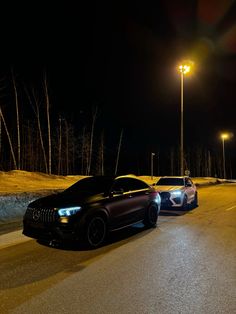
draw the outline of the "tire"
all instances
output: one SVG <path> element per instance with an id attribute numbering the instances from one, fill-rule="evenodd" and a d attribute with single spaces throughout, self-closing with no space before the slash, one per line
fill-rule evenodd
<path id="1" fill-rule="evenodd" d="M 185 194 L 184 197 L 182 207 L 183 210 L 187 210 L 189 207 L 188 203 L 187 202 L 187 197 Z"/>
<path id="2" fill-rule="evenodd" d="M 198 207 L 198 194 L 196 191 L 194 199 L 192 203 L 192 207 L 194 208 Z"/>
<path id="3" fill-rule="evenodd" d="M 94 216 L 92 216 L 89 220 L 86 226 L 85 234 L 85 238 L 86 242 L 90 247 L 95 248 L 99 247 L 104 241 L 106 237 L 107 231 L 107 226 L 106 222 L 104 218 L 98 215 Z"/>
<path id="4" fill-rule="evenodd" d="M 145 215 L 145 217 L 143 223 L 146 227 L 151 228 L 157 227 L 156 226 L 159 214 L 159 210 L 158 206 L 154 203 L 151 203 L 146 210 Z"/>

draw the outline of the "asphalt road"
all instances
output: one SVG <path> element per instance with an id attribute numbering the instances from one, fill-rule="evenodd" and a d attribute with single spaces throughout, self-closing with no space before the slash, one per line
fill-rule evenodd
<path id="1" fill-rule="evenodd" d="M 34 313 L 72 313 L 91 314 L 95 313 L 144 314 L 187 313 L 185 314 L 218 313 L 231 314 L 236 313 L 236 184 L 210 186 L 199 189 L 199 207 L 188 212 L 174 211 L 164 211 L 159 218 L 158 228 L 146 230 L 140 225 L 123 230 L 112 235 L 106 245 L 96 250 L 82 250 L 74 246 L 68 247 L 49 247 L 21 235 L 21 230 L 0 236 L 0 313 Z"/>

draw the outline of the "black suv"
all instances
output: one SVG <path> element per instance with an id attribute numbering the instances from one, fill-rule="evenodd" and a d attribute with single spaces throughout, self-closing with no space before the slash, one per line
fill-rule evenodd
<path id="1" fill-rule="evenodd" d="M 23 234 L 30 237 L 38 239 L 64 240 L 68 239 L 83 240 L 92 247 L 96 247 L 102 244 L 108 232 L 119 229 L 138 222 L 142 222 L 148 227 L 155 227 L 157 221 L 160 209 L 160 205 L 161 201 L 159 193 L 152 187 L 143 181 L 134 176 L 122 176 L 118 177 L 98 176 L 92 176 L 80 180 L 64 191 L 60 193 L 44 197 L 34 201 L 29 204 L 23 219 Z"/>

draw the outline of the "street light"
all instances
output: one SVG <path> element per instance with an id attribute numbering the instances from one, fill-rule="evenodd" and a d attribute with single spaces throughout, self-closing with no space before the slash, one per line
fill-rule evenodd
<path id="1" fill-rule="evenodd" d="M 183 177 L 184 173 L 184 143 L 183 120 L 183 100 L 184 82 L 184 75 L 190 72 L 190 65 L 184 64 L 183 64 L 179 66 L 179 70 L 181 79 L 181 124 L 180 143 L 180 173 Z"/>
<path id="2" fill-rule="evenodd" d="M 229 134 L 227 133 L 222 133 L 221 136 L 222 141 L 222 145 L 223 161 L 223 176 L 224 180 L 226 177 L 226 173 L 225 160 L 225 148 L 224 141 L 228 139 L 229 139 Z"/>

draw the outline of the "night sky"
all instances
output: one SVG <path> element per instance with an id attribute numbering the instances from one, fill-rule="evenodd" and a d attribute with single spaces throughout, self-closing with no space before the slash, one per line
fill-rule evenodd
<path id="1" fill-rule="evenodd" d="M 15 4 L 1 9 L 0 28 L 0 75 L 4 76 L 12 67 L 18 79 L 36 86 L 41 79 L 44 70 L 48 77 L 52 110 L 55 115 L 60 113 L 80 126 L 86 120 L 88 124 L 93 108 L 98 106 L 98 115 L 95 128 L 100 131 L 103 127 L 108 141 L 118 143 L 120 133 L 123 128 L 123 150 L 127 163 L 127 169 L 138 155 L 148 159 L 151 152 L 161 153 L 170 147 L 178 145 L 180 129 L 180 76 L 176 69 L 181 60 L 194 61 L 193 71 L 184 80 L 184 146 L 205 145 L 221 152 L 220 131 L 229 131 L 236 135 L 236 5 L 234 1 L 225 0 L 175 1 L 114 1 L 86 1 L 82 3 L 73 1 L 54 1 L 55 6 L 32 1 L 30 5 Z M 227 145 L 230 152 L 235 155 L 236 136 Z"/>

